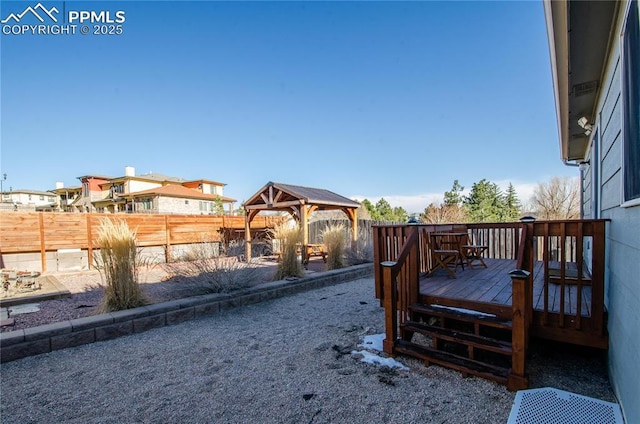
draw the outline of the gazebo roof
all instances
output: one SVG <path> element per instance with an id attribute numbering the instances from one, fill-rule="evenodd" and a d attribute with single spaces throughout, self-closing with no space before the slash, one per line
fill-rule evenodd
<path id="1" fill-rule="evenodd" d="M 300 224 L 303 234 L 303 246 L 309 246 L 308 216 L 316 210 L 340 210 L 344 212 L 351 222 L 351 237 L 354 242 L 357 238 L 357 210 L 360 204 L 352 200 L 328 190 L 280 183 L 269 182 L 244 203 L 245 217 L 245 226 L 246 258 L 252 258 L 250 224 L 253 218 L 262 211 L 287 211 Z M 302 252 L 304 258 L 307 254 L 307 249 L 303 247 Z"/>
<path id="2" fill-rule="evenodd" d="M 352 200 L 328 190 L 280 183 L 269 182 L 244 203 L 245 210 L 285 210 L 295 205 L 316 205 L 318 210 L 324 210 L 350 208 L 358 208 L 360 204 Z"/>

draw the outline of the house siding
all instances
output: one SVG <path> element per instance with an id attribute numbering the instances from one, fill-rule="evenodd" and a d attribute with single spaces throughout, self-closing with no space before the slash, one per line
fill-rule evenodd
<path id="1" fill-rule="evenodd" d="M 156 183 L 144 181 L 134 180 L 128 180 L 127 183 L 128 187 L 125 189 L 128 189 L 127 193 L 133 193 L 147 190 L 163 186 L 161 183 Z"/>
<path id="2" fill-rule="evenodd" d="M 611 220 L 608 233 L 607 246 L 608 255 L 607 280 L 607 290 L 608 328 L 610 340 L 609 357 L 609 369 L 612 385 L 623 410 L 627 422 L 640 422 L 640 375 L 640 315 L 637 310 L 640 302 L 640 206 L 622 208 L 622 200 L 622 119 L 620 57 L 620 39 L 617 38 L 610 53 L 597 107 L 600 123 L 600 158 L 594 158 L 593 146 L 588 155 L 600 165 L 601 189 L 600 216 Z M 585 206 L 591 202 L 591 187 L 583 181 L 583 204 L 585 217 L 590 217 L 592 211 Z M 616 24 L 615 34 L 621 34 L 625 14 L 621 13 Z M 592 180 L 591 172 L 586 172 L 585 176 Z M 621 10 L 626 10 L 627 1 Z"/>
<path id="3" fill-rule="evenodd" d="M 158 209 L 159 213 L 176 214 L 187 214 L 192 215 L 197 214 L 201 214 L 200 207 L 200 201 L 193 199 L 189 199 L 169 197 L 158 197 L 157 200 Z M 188 204 L 184 203 L 188 200 Z"/>

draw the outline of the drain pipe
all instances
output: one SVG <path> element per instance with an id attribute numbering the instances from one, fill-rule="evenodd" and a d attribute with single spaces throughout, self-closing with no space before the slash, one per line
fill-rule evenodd
<path id="1" fill-rule="evenodd" d="M 573 167 L 577 167 L 581 169 L 579 170 L 580 182 L 580 217 L 584 219 L 584 185 L 583 170 L 580 168 L 581 162 L 573 161 L 575 162 L 570 163 L 569 164 L 568 159 L 563 158 L 563 162 L 565 166 Z"/>

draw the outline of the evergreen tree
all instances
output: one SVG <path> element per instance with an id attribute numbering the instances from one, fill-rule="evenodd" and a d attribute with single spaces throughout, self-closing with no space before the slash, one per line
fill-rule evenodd
<path id="1" fill-rule="evenodd" d="M 464 199 L 464 205 L 468 208 L 469 216 L 472 222 L 504 222 L 504 217 L 505 201 L 502 193 L 497 184 L 489 182 L 488 180 L 483 179 L 477 183 L 474 183 L 470 192 Z"/>
<path id="2" fill-rule="evenodd" d="M 381 220 L 381 218 L 376 208 L 369 200 L 365 198 L 362 202 L 362 204 L 364 207 L 368 212 L 371 219 L 372 220 L 377 221 Z"/>
<path id="3" fill-rule="evenodd" d="M 505 203 L 505 207 L 504 222 L 512 222 L 516 221 L 520 218 L 522 206 L 520 201 L 517 196 L 515 189 L 511 183 L 509 183 L 504 202 Z"/>
<path id="4" fill-rule="evenodd" d="M 464 190 L 464 187 L 460 186 L 459 181 L 455 179 L 451 191 L 444 192 L 444 201 L 443 206 L 455 206 L 460 207 L 463 201 L 462 191 Z"/>
<path id="5" fill-rule="evenodd" d="M 393 210 L 390 204 L 383 197 L 376 203 L 375 208 L 381 220 L 388 221 L 393 221 L 394 216 L 393 215 Z"/>
<path id="6" fill-rule="evenodd" d="M 407 222 L 408 220 L 408 214 L 406 210 L 402 207 L 394 207 L 393 210 L 393 221 L 402 222 Z"/>

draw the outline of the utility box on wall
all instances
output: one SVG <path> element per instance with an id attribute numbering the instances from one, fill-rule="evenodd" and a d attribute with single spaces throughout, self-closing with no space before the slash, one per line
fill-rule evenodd
<path id="1" fill-rule="evenodd" d="M 57 252 L 57 271 L 61 272 L 70 271 L 79 271 L 88 269 L 88 257 L 87 252 L 80 249 L 59 249 Z"/>

